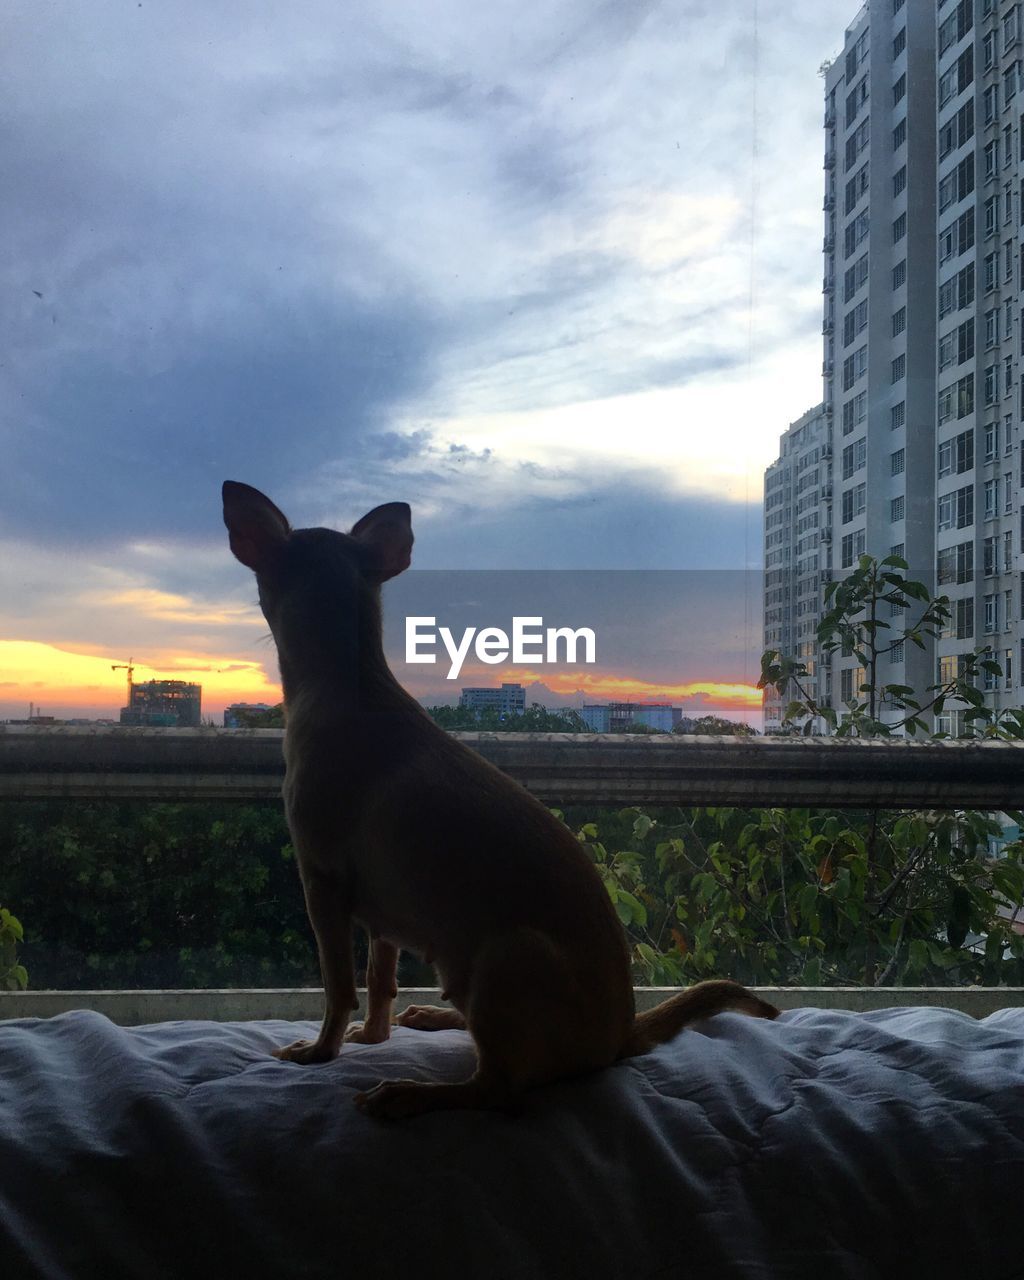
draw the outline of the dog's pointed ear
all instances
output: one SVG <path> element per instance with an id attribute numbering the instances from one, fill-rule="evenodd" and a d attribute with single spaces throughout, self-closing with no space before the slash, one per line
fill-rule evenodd
<path id="1" fill-rule="evenodd" d="M 272 569 L 279 561 L 291 531 L 288 521 L 281 511 L 259 490 L 240 482 L 225 481 L 222 488 L 224 521 L 229 531 L 230 548 L 237 559 L 255 572 L 262 573 Z"/>
<path id="2" fill-rule="evenodd" d="M 411 527 L 411 511 L 408 503 L 394 502 L 376 507 L 360 519 L 351 530 L 351 535 L 372 553 L 370 575 L 376 582 L 384 582 L 409 567 L 414 539 Z"/>

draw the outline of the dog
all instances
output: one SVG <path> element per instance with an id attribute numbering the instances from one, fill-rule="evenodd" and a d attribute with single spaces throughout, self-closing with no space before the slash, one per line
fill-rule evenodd
<path id="1" fill-rule="evenodd" d="M 536 1086 L 592 1072 L 665 1042 L 691 1022 L 728 1009 L 772 1019 L 779 1011 L 740 985 L 726 980 L 699 982 L 646 1013 L 635 1014 L 628 941 L 601 879 L 573 833 L 530 793 L 441 729 L 392 676 L 382 648 L 380 587 L 410 565 L 413 542 L 410 507 L 398 501 L 373 508 L 346 533 L 320 528 L 295 529 L 268 497 L 248 485 L 228 480 L 223 487 L 224 518 L 233 555 L 256 574 L 261 607 L 277 645 L 286 717 L 284 803 L 322 973 L 326 1007 L 319 1035 L 275 1050 L 277 1058 L 300 1064 L 322 1063 L 336 1057 L 344 1042 L 379 1043 L 390 1037 L 399 948 L 416 951 L 435 967 L 450 1007 L 412 1006 L 395 1019 L 399 1025 L 421 1029 L 466 1028 L 476 1045 L 477 1069 L 465 1082 L 386 1081 L 356 1098 L 357 1105 L 376 1117 L 401 1118 L 444 1108 L 507 1108 Z M 352 924 L 359 923 L 369 936 L 366 1020 L 348 1026 L 357 1003 L 352 950 Z"/>

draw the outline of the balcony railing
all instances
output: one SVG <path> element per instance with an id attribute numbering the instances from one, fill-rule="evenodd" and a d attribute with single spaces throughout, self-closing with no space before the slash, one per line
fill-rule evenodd
<path id="1" fill-rule="evenodd" d="M 924 744 L 904 741 L 662 735 L 534 734 L 469 732 L 453 735 L 546 801 L 555 804 L 752 805 L 869 808 L 1005 809 L 1024 806 L 1024 743 L 949 740 Z M 169 800 L 251 800 L 277 797 L 284 773 L 281 730 L 168 729 L 0 726 L 0 799 L 12 801 L 56 797 Z"/>
<path id="2" fill-rule="evenodd" d="M 920 743 L 823 739 L 488 733 L 454 735 L 547 802 L 557 804 L 706 805 L 852 808 L 1015 809 L 1024 805 L 1024 744 L 989 741 Z M 0 726 L 0 800 L 15 802 L 48 798 L 251 801 L 278 797 L 283 773 L 280 730 L 164 729 Z M 0 993 L 0 1017 L 45 1017 L 72 1009 L 91 1008 L 127 1025 L 177 1018 L 240 1020 L 274 1018 L 316 1020 L 322 1009 L 322 993 L 316 989 L 285 990 L 33 991 Z M 819 1006 L 861 1010 L 897 1005 L 928 1004 L 960 1009 L 979 1017 L 1006 1006 L 1024 1004 L 1024 989 L 1004 988 L 763 988 L 763 994 L 781 1007 Z M 398 1004 L 439 1000 L 438 990 L 405 989 Z M 648 1007 L 666 995 L 662 989 L 637 988 L 638 1007 Z"/>

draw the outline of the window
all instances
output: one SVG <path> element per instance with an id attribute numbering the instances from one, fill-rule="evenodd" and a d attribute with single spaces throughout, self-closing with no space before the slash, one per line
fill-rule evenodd
<path id="1" fill-rule="evenodd" d="M 984 487 L 984 519 L 988 520 L 997 517 L 999 509 L 999 495 L 1000 481 L 999 476 L 985 481 Z"/>
<path id="2" fill-rule="evenodd" d="M 993 535 L 983 539 L 983 577 L 988 578 L 996 575 L 998 571 L 997 550 L 998 535 Z"/>
<path id="3" fill-rule="evenodd" d="M 860 667 L 841 669 L 840 676 L 841 698 L 844 703 L 850 703 L 860 691 L 864 683 L 864 670 Z"/>
<path id="4" fill-rule="evenodd" d="M 946 72 L 939 79 L 939 104 L 940 108 L 958 94 L 967 88 L 973 81 L 973 49 L 968 48 Z"/>
<path id="5" fill-rule="evenodd" d="M 951 279 L 940 285 L 939 292 L 939 319 L 953 312 L 972 305 L 975 297 L 975 264 L 970 263 Z"/>
<path id="6" fill-rule="evenodd" d="M 869 257 L 865 253 L 853 266 L 847 269 L 844 275 L 844 302 L 849 302 L 867 280 L 869 272 Z"/>
<path id="7" fill-rule="evenodd" d="M 1004 514 L 1012 514 L 1013 504 L 1012 473 L 1006 473 L 1003 477 L 1004 509 Z"/>
<path id="8" fill-rule="evenodd" d="M 939 551 L 937 565 L 937 579 L 939 585 L 971 583 L 973 579 L 973 560 L 974 544 L 970 540 Z"/>
<path id="9" fill-rule="evenodd" d="M 939 161 L 943 160 L 954 150 L 965 144 L 974 134 L 974 100 L 969 100 L 939 129 Z"/>
<path id="10" fill-rule="evenodd" d="M 868 99 L 869 92 L 866 74 L 847 95 L 845 107 L 845 124 L 847 128 L 852 124 L 856 116 Z"/>
<path id="11" fill-rule="evenodd" d="M 891 380 L 893 384 L 901 380 L 905 377 L 906 369 L 906 354 L 901 354 L 891 361 Z"/>
<path id="12" fill-rule="evenodd" d="M 867 327 L 868 319 L 868 305 L 866 300 L 860 303 L 844 317 L 843 338 L 843 346 L 849 346 L 860 333 Z"/>
<path id="13" fill-rule="evenodd" d="M 902 27 L 893 40 L 893 61 L 905 50 L 906 44 L 906 28 Z"/>
<path id="14" fill-rule="evenodd" d="M 939 497 L 937 505 L 938 513 L 938 529 L 941 531 L 946 529 L 967 527 L 974 523 L 974 485 L 969 485 Z"/>
<path id="15" fill-rule="evenodd" d="M 941 389 L 939 393 L 938 416 L 940 424 L 955 417 L 962 418 L 974 411 L 974 375 L 972 373 Z"/>
<path id="16" fill-rule="evenodd" d="M 904 211 L 893 221 L 893 243 L 897 243 L 905 237 L 907 226 L 907 215 Z"/>
<path id="17" fill-rule="evenodd" d="M 984 634 L 991 634 L 999 631 L 1000 597 L 999 593 L 994 593 L 985 596 L 983 602 Z"/>
<path id="18" fill-rule="evenodd" d="M 993 290 L 996 286 L 998 282 L 998 258 L 999 256 L 998 249 L 986 255 L 984 262 L 984 287 L 987 292 Z"/>
<path id="19" fill-rule="evenodd" d="M 849 171 L 854 165 L 860 155 L 867 146 L 870 139 L 870 117 L 866 117 L 846 140 L 844 171 Z"/>
<path id="20" fill-rule="evenodd" d="M 984 462 L 990 462 L 997 458 L 999 453 L 1000 428 L 999 421 L 984 424 Z"/>
<path id="21" fill-rule="evenodd" d="M 940 263 L 965 253 L 973 247 L 975 242 L 975 212 L 973 206 L 940 230 L 939 237 L 939 257 Z"/>
<path id="22" fill-rule="evenodd" d="M 898 196 L 905 190 L 907 183 L 907 166 L 903 165 L 894 175 L 893 180 L 893 194 L 894 198 Z"/>
<path id="23" fill-rule="evenodd" d="M 849 257 L 863 240 L 867 237 L 869 230 L 869 213 L 865 208 L 846 228 L 844 234 L 844 248 L 845 256 Z"/>
<path id="24" fill-rule="evenodd" d="M 841 568 L 851 568 L 858 560 L 860 555 L 864 554 L 866 542 L 866 530 L 860 530 L 843 536 L 841 540 Z"/>
<path id="25" fill-rule="evenodd" d="M 851 489 L 845 490 L 842 495 L 842 523 L 847 523 L 858 515 L 864 512 L 866 504 L 866 484 L 863 482 Z"/>
<path id="26" fill-rule="evenodd" d="M 866 418 L 867 398 L 867 392 L 860 392 L 851 399 L 843 404 L 842 411 L 842 428 L 844 436 L 850 434 L 856 426 L 862 424 Z"/>
<path id="27" fill-rule="evenodd" d="M 869 165 L 865 163 L 846 184 L 844 214 L 849 215 L 853 210 L 860 199 L 869 190 Z"/>
<path id="28" fill-rule="evenodd" d="M 893 86 L 893 105 L 896 106 L 906 96 L 906 74 L 902 73 Z"/>
<path id="29" fill-rule="evenodd" d="M 986 348 L 990 348 L 999 344 L 1000 316 L 999 308 L 992 308 L 985 313 L 985 340 Z"/>
<path id="30" fill-rule="evenodd" d="M 893 290 L 900 288 L 906 283 L 906 260 L 902 259 L 893 269 L 892 276 L 892 286 Z"/>
<path id="31" fill-rule="evenodd" d="M 902 401 L 891 408 L 891 429 L 896 429 L 904 426 L 906 417 L 906 408 L 905 401 Z"/>
<path id="32" fill-rule="evenodd" d="M 995 234 L 999 228 L 999 207 L 1000 197 L 998 193 L 986 199 L 983 210 L 984 234 L 988 236 Z"/>
<path id="33" fill-rule="evenodd" d="M 1002 27 L 1003 33 L 1003 48 L 1004 52 L 1017 42 L 1019 33 L 1018 20 L 1018 9 L 1015 5 L 1009 12 L 1004 15 Z"/>
<path id="34" fill-rule="evenodd" d="M 896 151 L 906 142 L 907 131 L 906 126 L 906 118 L 904 118 L 893 128 L 893 150 Z"/>
<path id="35" fill-rule="evenodd" d="M 843 449 L 841 461 L 843 481 L 851 478 L 854 473 L 866 465 L 866 437 L 863 437 Z"/>
<path id="36" fill-rule="evenodd" d="M 990 70 L 995 66 L 996 58 L 996 34 L 993 30 L 984 35 L 982 43 L 982 51 L 984 70 Z"/>
<path id="37" fill-rule="evenodd" d="M 901 495 L 891 499 L 890 506 L 890 522 L 895 523 L 903 520 L 905 511 L 905 497 Z"/>
<path id="38" fill-rule="evenodd" d="M 940 338 L 938 349 L 938 364 L 940 372 L 951 365 L 960 365 L 972 359 L 975 351 L 974 334 L 974 319 L 966 321 Z"/>
<path id="39" fill-rule="evenodd" d="M 844 360 L 843 369 L 843 391 L 849 390 L 857 380 L 867 372 L 867 345 L 865 344 L 852 355 Z"/>
<path id="40" fill-rule="evenodd" d="M 998 85 L 992 85 L 983 92 L 982 99 L 982 108 L 984 121 L 986 125 L 993 123 L 996 119 L 998 114 Z"/>
<path id="41" fill-rule="evenodd" d="M 998 397 L 999 374 L 998 365 L 993 364 L 986 367 L 984 375 L 984 401 L 986 406 L 991 406 L 997 401 Z"/>
<path id="42" fill-rule="evenodd" d="M 939 182 L 939 211 L 941 212 L 954 203 L 963 199 L 973 191 L 975 186 L 974 155 L 970 154 L 957 164 L 955 168 Z M 986 157 L 989 152 L 986 147 Z"/>
<path id="43" fill-rule="evenodd" d="M 961 474 L 972 469 L 974 464 L 974 431 L 965 431 L 953 438 L 940 444 L 938 448 L 938 478 L 954 473 Z"/>
<path id="44" fill-rule="evenodd" d="M 892 336 L 895 337 L 904 332 L 906 328 L 906 307 L 902 306 L 893 314 L 892 321 Z"/>
<path id="45" fill-rule="evenodd" d="M 939 57 L 943 55 L 973 27 L 973 0 L 961 0 L 956 9 L 939 25 Z"/>
<path id="46" fill-rule="evenodd" d="M 985 181 L 993 179 L 998 172 L 999 164 L 999 139 L 995 138 L 986 145 L 983 153 Z"/>
<path id="47" fill-rule="evenodd" d="M 1012 572 L 1013 564 L 1013 535 L 1012 531 L 1006 531 L 1003 536 L 1003 553 L 1002 572 L 1007 573 Z"/>
<path id="48" fill-rule="evenodd" d="M 891 472 L 892 475 L 902 474 L 905 470 L 905 449 L 902 448 L 890 454 Z"/>

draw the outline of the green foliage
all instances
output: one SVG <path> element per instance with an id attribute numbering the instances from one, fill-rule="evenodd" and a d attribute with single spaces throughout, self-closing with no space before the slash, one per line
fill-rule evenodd
<path id="1" fill-rule="evenodd" d="M 283 728 L 285 723 L 284 706 L 282 702 L 265 710 L 254 708 L 238 708 L 235 713 L 240 728 Z"/>
<path id="2" fill-rule="evenodd" d="M 18 946 L 23 940 L 23 928 L 19 920 L 6 908 L 0 907 L 0 991 L 23 990 L 27 987 L 28 979 L 27 969 L 18 962 Z"/>
<path id="3" fill-rule="evenodd" d="M 64 988 L 319 985 L 318 968 L 299 881 L 280 804 L 238 805 L 45 801 L 0 805 L 0 861 L 4 867 L 5 890 L 29 922 L 24 942 L 35 986 Z"/>
<path id="4" fill-rule="evenodd" d="M 695 720 L 691 727 L 684 727 L 682 722 L 672 731 L 677 733 L 707 736 L 757 736 L 757 731 L 749 725 L 740 721 L 734 721 L 718 716 L 709 714 Z"/>
<path id="5" fill-rule="evenodd" d="M 502 719 L 496 708 L 485 708 L 478 713 L 467 707 L 442 705 L 426 708 L 428 713 L 441 728 L 453 731 L 513 732 L 521 733 L 540 732 L 560 733 L 588 731 L 585 722 L 572 708 L 561 711 L 551 711 L 535 702 L 521 716 L 510 715 Z"/>
<path id="6" fill-rule="evenodd" d="M 896 985 L 1024 983 L 1024 939 L 1015 932 L 1010 918 L 1024 902 L 1024 845 L 1016 840 L 998 860 L 986 857 L 989 840 L 1002 834 L 996 815 L 967 812 L 889 812 L 831 813 L 806 810 L 705 808 L 664 815 L 657 824 L 638 810 L 625 811 L 634 825 L 630 838 L 611 844 L 593 823 L 579 827 L 579 837 L 590 852 L 633 942 L 637 971 L 652 982 L 700 978 L 720 973 L 751 983 Z M 905 561 L 864 557 L 845 580 L 826 586 L 826 610 L 818 629 L 819 652 L 852 655 L 864 672 L 860 685 L 841 713 L 808 693 L 808 666 L 771 650 L 763 655 L 761 687 L 772 686 L 790 700 L 783 725 L 791 732 L 827 731 L 840 737 L 928 736 L 927 717 L 953 705 L 962 711 L 965 736 L 1018 738 L 1024 735 L 1024 711 L 993 711 L 977 687 L 979 676 L 1002 674 L 986 648 L 962 656 L 955 678 L 930 686 L 921 701 L 908 686 L 880 681 L 881 665 L 897 643 L 926 649 L 950 620 L 949 601 L 904 576 Z M 896 628 L 886 619 L 896 604 L 905 621 Z M 1024 814 L 1010 813 L 1009 820 L 1024 828 Z"/>
<path id="7" fill-rule="evenodd" d="M 637 980 L 668 985 L 724 974 L 747 983 L 778 985 L 968 985 L 1024 982 L 1024 941 L 998 909 L 1024 901 L 1024 848 L 1015 842 L 999 861 L 978 857 L 988 838 L 1001 829 L 991 816 L 974 813 L 831 813 L 797 809 L 706 808 L 662 811 L 656 818 L 634 808 L 577 827 L 578 837 L 592 857 L 631 939 Z M 615 842 L 603 839 L 606 829 L 619 835 Z"/>
<path id="8" fill-rule="evenodd" d="M 927 650 L 930 641 L 937 640 L 952 617 L 948 596 L 932 597 L 924 584 L 904 577 L 907 563 L 894 555 L 879 561 L 863 554 L 856 569 L 844 579 L 825 585 L 826 610 L 816 632 L 820 654 L 829 657 L 838 651 L 857 660 L 864 677 L 841 713 L 807 691 L 808 665 L 773 649 L 763 653 L 759 688 L 775 688 L 788 702 L 782 730 L 810 734 L 821 730 L 842 737 L 932 736 L 925 716 L 951 709 L 959 709 L 964 727 L 961 737 L 1024 738 L 1024 709 L 1010 708 L 997 712 L 986 706 L 977 682 L 985 675 L 999 678 L 1003 672 L 988 646 L 960 655 L 955 677 L 929 686 L 924 700 L 919 702 L 912 688 L 896 683 L 881 683 L 882 664 L 899 644 Z M 883 617 L 893 606 L 917 618 L 897 627 Z"/>

